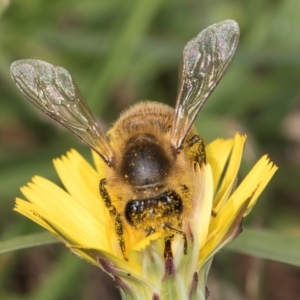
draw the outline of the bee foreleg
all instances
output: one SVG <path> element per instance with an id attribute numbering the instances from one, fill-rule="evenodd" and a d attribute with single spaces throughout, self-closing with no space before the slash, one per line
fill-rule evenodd
<path id="1" fill-rule="evenodd" d="M 171 236 L 166 236 L 165 238 L 165 242 L 164 257 L 165 259 L 169 258 L 173 258 L 172 247 L 171 248 L 172 244 L 172 240 L 174 236 L 175 235 L 169 235 Z"/>
<path id="2" fill-rule="evenodd" d="M 156 230 L 156 229 L 153 225 L 151 228 L 150 226 L 148 233 L 147 232 L 147 237 L 154 233 Z"/>
<path id="3" fill-rule="evenodd" d="M 106 182 L 106 178 L 100 180 L 99 190 L 102 198 L 106 207 L 108 210 L 110 215 L 114 220 L 115 226 L 115 230 L 118 237 L 120 247 L 124 257 L 124 259 L 126 259 L 125 254 L 125 250 L 126 250 L 125 246 L 124 235 L 123 224 L 121 218 L 121 216 L 113 205 L 111 201 L 110 197 L 105 187 Z"/>

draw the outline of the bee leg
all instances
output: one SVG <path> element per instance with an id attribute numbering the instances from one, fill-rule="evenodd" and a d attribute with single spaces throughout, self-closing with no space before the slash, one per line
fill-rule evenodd
<path id="1" fill-rule="evenodd" d="M 166 228 L 170 230 L 171 232 L 182 235 L 183 236 L 183 240 L 184 244 L 183 247 L 184 255 L 188 254 L 187 253 L 187 247 L 188 247 L 186 235 L 185 233 L 168 225 L 169 224 L 165 224 L 164 226 L 165 230 Z"/>
<path id="2" fill-rule="evenodd" d="M 148 234 L 147 232 L 147 237 L 154 233 L 156 230 L 157 229 L 153 226 L 152 225 L 149 229 Z"/>
<path id="3" fill-rule="evenodd" d="M 124 259 L 126 259 L 125 254 L 126 247 L 125 249 L 124 233 L 123 226 L 120 213 L 118 213 L 117 209 L 113 206 L 109 195 L 105 187 L 106 182 L 105 178 L 100 181 L 99 189 L 100 193 L 105 205 L 109 212 L 110 216 L 114 219 L 115 225 L 115 230 L 118 237 L 120 247 L 124 257 Z"/>
<path id="4" fill-rule="evenodd" d="M 170 235 L 165 237 L 165 242 L 164 257 L 165 259 L 169 258 L 173 258 L 172 249 L 171 250 L 172 240 L 174 236 L 174 235 Z M 150 227 L 148 232 L 147 237 L 152 234 L 156 231 L 156 228 L 152 226 L 153 227 Z M 166 227 L 165 225 L 164 228 Z"/>
<path id="5" fill-rule="evenodd" d="M 166 237 L 165 238 L 165 242 L 164 257 L 165 259 L 169 258 L 173 258 L 172 250 L 171 245 L 172 247 L 172 240 L 174 236 L 175 235 L 171 235 Z"/>
<path id="6" fill-rule="evenodd" d="M 206 158 L 205 145 L 203 138 L 202 139 L 199 135 L 195 135 L 187 141 L 187 147 L 189 147 L 190 148 L 191 158 L 194 161 L 200 164 L 206 162 Z"/>

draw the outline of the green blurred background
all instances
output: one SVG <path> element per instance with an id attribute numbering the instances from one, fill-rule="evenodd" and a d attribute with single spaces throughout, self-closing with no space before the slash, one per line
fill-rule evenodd
<path id="1" fill-rule="evenodd" d="M 29 181 L 33 175 L 38 174 L 58 182 L 51 161 L 73 147 L 79 150 L 90 160 L 90 151 L 68 132 L 46 117 L 25 100 L 15 87 L 10 77 L 9 66 L 15 60 L 25 58 L 40 59 L 66 68 L 74 77 L 93 113 L 98 119 L 103 129 L 108 127 L 123 109 L 141 99 L 155 100 L 174 105 L 177 87 L 177 73 L 183 47 L 192 38 L 207 26 L 225 19 L 234 19 L 239 23 L 241 30 L 240 44 L 235 58 L 229 70 L 201 112 L 196 122 L 200 132 L 207 142 L 217 137 L 232 137 L 236 131 L 247 133 L 248 137 L 241 174 L 241 179 L 259 157 L 266 152 L 278 166 L 279 170 L 250 216 L 246 220 L 245 225 L 300 236 L 300 83 L 300 0 L 243 0 L 206 0 L 96 1 L 62 0 L 58 1 L 34 0 L 0 0 L 1 17 L 0 24 L 0 241 L 20 235 L 43 231 L 37 225 L 12 211 L 15 196 L 20 196 L 19 187 Z M 0 299 L 119 299 L 119 294 L 111 279 L 98 269 L 70 255 L 62 245 L 56 244 L 1 254 L 0 259 Z M 300 276 L 299 267 L 250 257 L 223 250 L 215 259 L 210 276 L 209 287 L 211 300 L 300 299 Z"/>

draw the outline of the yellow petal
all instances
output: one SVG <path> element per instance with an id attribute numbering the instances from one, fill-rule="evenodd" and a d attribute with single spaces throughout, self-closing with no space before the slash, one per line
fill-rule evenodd
<path id="1" fill-rule="evenodd" d="M 212 207 L 213 197 L 213 176 L 211 168 L 209 164 L 201 165 L 201 170 L 199 165 L 196 165 L 194 180 L 195 191 L 194 192 L 194 196 L 192 200 L 192 208 L 188 216 L 189 222 L 193 222 L 196 229 L 197 227 L 197 231 L 200 247 L 201 249 L 206 242 L 207 237 L 208 233 Z"/>
<path id="2" fill-rule="evenodd" d="M 228 165 L 223 176 L 224 176 L 215 196 L 213 207 L 213 213 L 218 214 L 220 210 L 231 194 L 235 184 L 242 157 L 243 152 L 244 144 L 246 137 L 238 134 L 236 134 L 234 140 L 233 146 L 229 158 Z"/>
<path id="3" fill-rule="evenodd" d="M 16 198 L 16 200 L 14 210 L 18 212 L 32 220 L 49 231 L 53 234 L 56 232 L 42 219 L 38 216 L 38 214 L 34 212 L 35 206 L 31 203 L 27 201 L 21 200 L 23 199 Z"/>
<path id="4" fill-rule="evenodd" d="M 97 173 L 77 151 L 72 150 L 67 153 L 67 156 L 64 156 L 60 159 L 55 159 L 53 162 L 57 172 L 64 186 L 71 195 L 89 211 L 94 210 L 100 212 L 106 210 L 104 203 L 100 196 L 99 187 L 100 178 Z M 98 215 L 102 217 L 102 213 Z"/>
<path id="5" fill-rule="evenodd" d="M 221 139 L 221 138 L 215 140 L 208 145 L 206 149 L 207 153 L 207 163 L 209 163 L 210 164 L 213 171 L 214 193 L 215 194 L 220 185 L 220 181 L 223 175 L 224 169 L 225 167 L 232 150 L 234 143 L 234 139 Z"/>
<path id="6" fill-rule="evenodd" d="M 92 150 L 92 155 L 95 166 L 98 174 L 99 178 L 105 178 L 106 176 L 106 172 L 107 166 L 106 164 L 100 156 L 96 152 Z"/>
<path id="7" fill-rule="evenodd" d="M 258 176 L 258 173 L 263 172 L 263 177 L 259 183 L 256 190 L 255 190 L 254 194 L 251 198 L 251 200 L 246 211 L 243 216 L 245 216 L 251 211 L 257 200 L 259 196 L 265 188 L 268 183 L 271 179 L 276 171 L 277 171 L 278 167 L 271 162 L 268 158 L 267 155 L 264 155 L 257 164 L 257 173 L 248 173 L 250 174 L 245 178 L 247 179 L 249 175 L 249 180 L 254 180 L 255 182 L 255 177 Z M 251 174 L 252 178 L 250 178 Z"/>
<path id="8" fill-rule="evenodd" d="M 16 209 L 26 215 L 49 230 L 49 226 L 43 220 L 51 220 L 52 226 L 65 235 L 72 244 L 87 247 L 105 250 L 119 255 L 119 247 L 112 220 L 100 197 L 96 193 L 96 189 L 90 182 L 88 177 L 81 179 L 77 171 L 84 175 L 87 170 L 83 170 L 86 166 L 81 160 L 75 151 L 71 157 L 69 162 L 67 158 L 63 160 L 56 160 L 56 165 L 63 180 L 72 192 L 72 196 L 53 183 L 41 177 L 34 177 L 32 182 L 20 190 L 33 205 L 29 207 L 25 206 L 19 202 Z M 78 170 L 68 173 L 73 158 L 75 158 L 75 163 L 77 163 Z M 75 195 L 75 191 L 80 187 L 81 191 L 78 191 L 78 195 Z M 39 219 L 36 215 L 41 216 L 42 220 L 38 220 Z M 94 176 L 96 172 L 91 171 Z"/>
<path id="9" fill-rule="evenodd" d="M 233 233 L 239 224 L 238 223 L 241 218 L 252 208 L 257 198 L 260 194 L 273 175 L 277 168 L 270 161 L 266 155 L 260 159 L 224 205 L 216 216 L 213 216 L 211 219 L 207 243 L 200 254 L 202 260 L 206 259 L 209 255 L 223 243 L 231 233 Z"/>

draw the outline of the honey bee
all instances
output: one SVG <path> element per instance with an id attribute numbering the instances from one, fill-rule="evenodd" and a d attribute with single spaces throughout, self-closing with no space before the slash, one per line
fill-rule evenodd
<path id="1" fill-rule="evenodd" d="M 188 43 L 184 48 L 175 110 L 167 105 L 149 101 L 138 103 L 123 113 L 108 132 L 104 134 L 92 115 L 70 74 L 63 68 L 38 60 L 29 59 L 15 61 L 11 66 L 11 75 L 18 88 L 37 108 L 68 129 L 98 154 L 107 165 L 107 177 L 101 179 L 99 185 L 100 195 L 113 221 L 121 250 L 124 256 L 126 249 L 124 232 L 128 226 L 144 232 L 146 236 L 158 231 L 166 231 L 166 248 L 170 248 L 171 232 L 178 232 L 184 216 L 191 207 L 190 198 L 193 191 L 192 181 L 193 165 L 205 163 L 206 159 L 205 144 L 203 139 L 196 131 L 193 124 L 200 110 L 228 68 L 235 54 L 239 38 L 239 27 L 235 21 L 227 20 L 208 27 Z"/>

